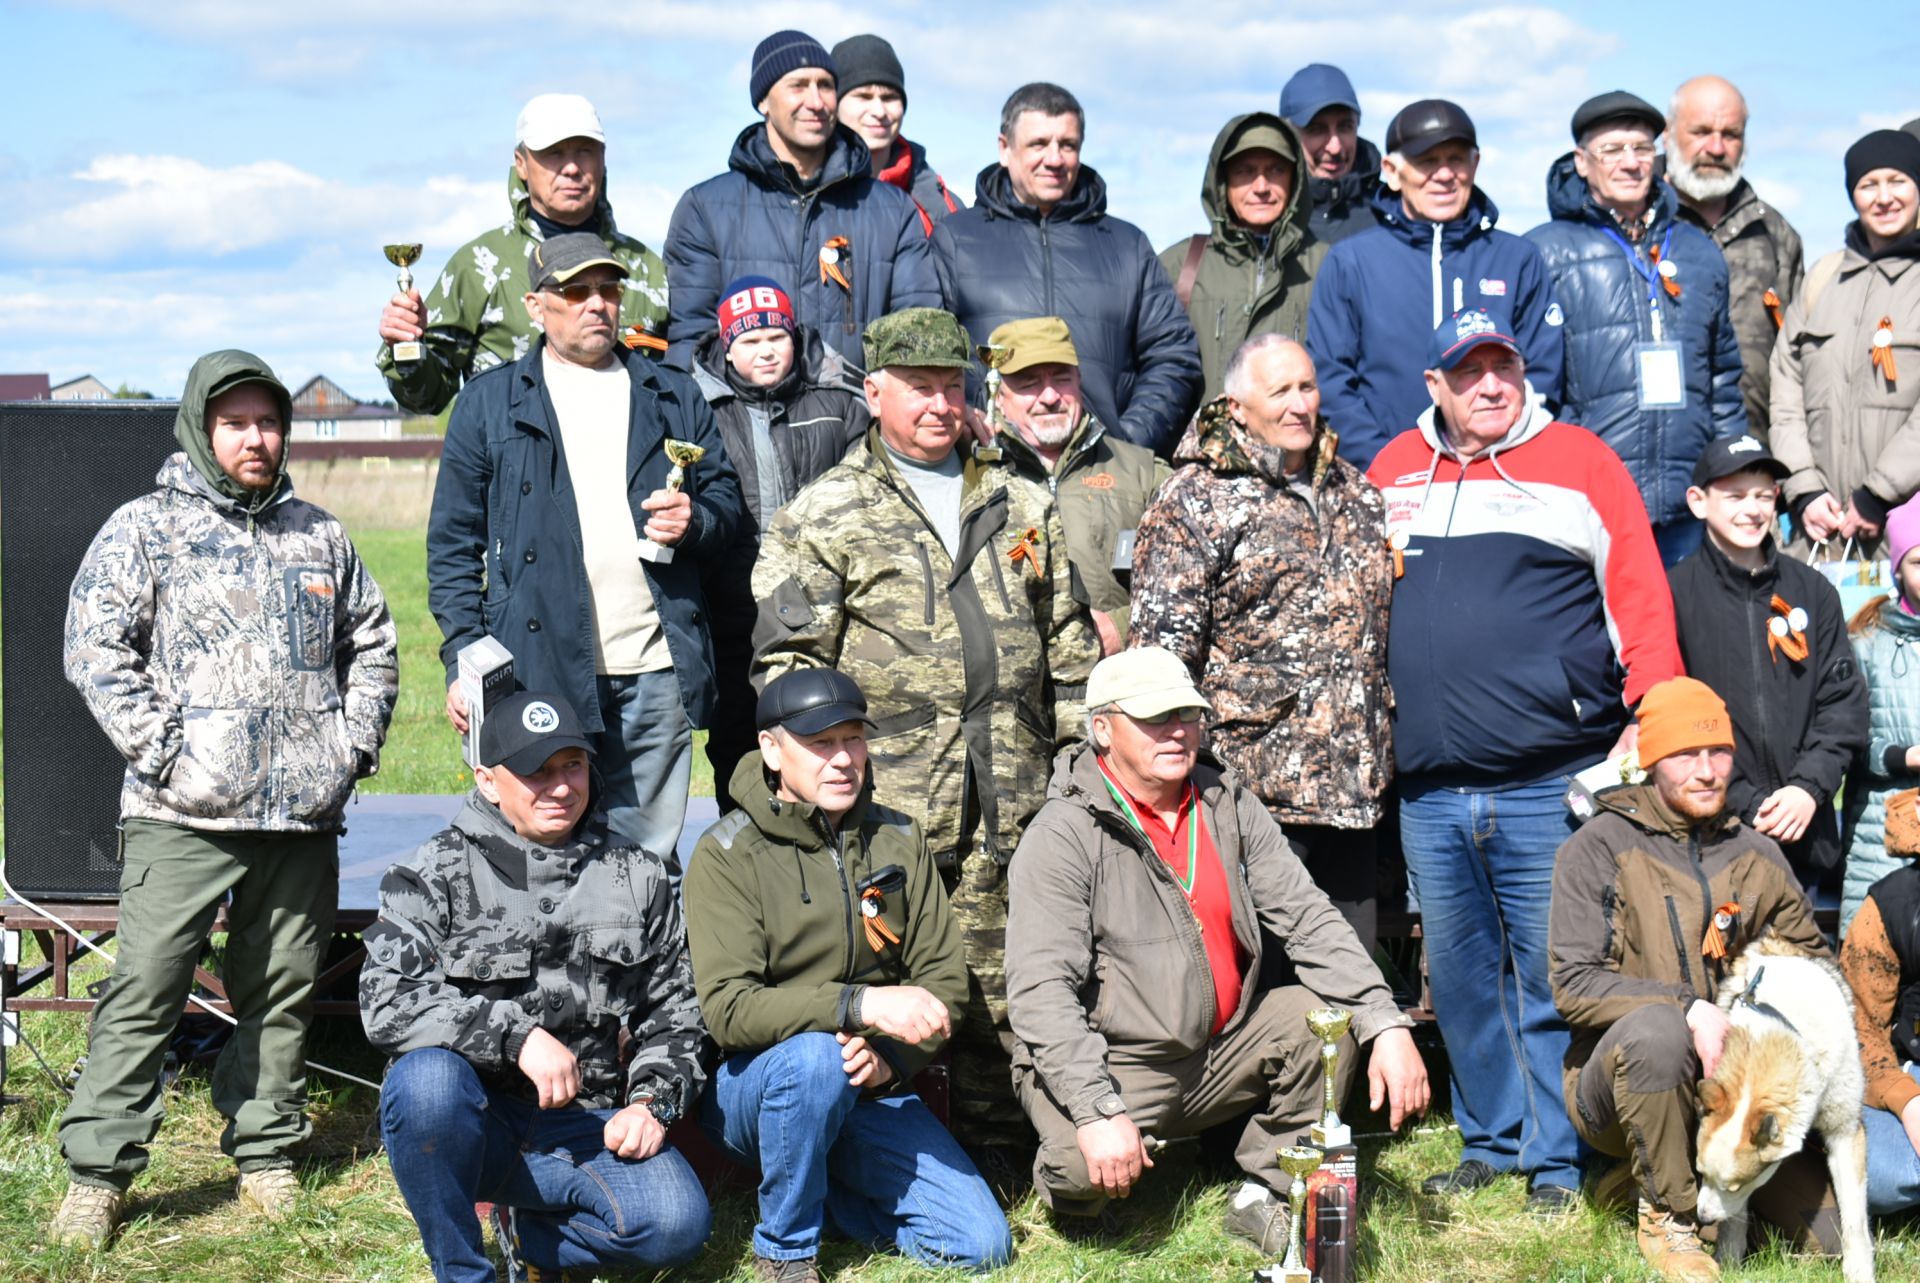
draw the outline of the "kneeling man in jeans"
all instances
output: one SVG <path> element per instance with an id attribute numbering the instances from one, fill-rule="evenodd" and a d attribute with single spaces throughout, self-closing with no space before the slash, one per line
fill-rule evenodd
<path id="1" fill-rule="evenodd" d="M 1207 705 L 1180 658 L 1162 647 L 1122 651 L 1095 666 L 1088 689 L 1091 741 L 1060 756 L 1046 803 L 1026 831 L 1011 865 L 1007 968 L 1016 1089 L 1040 1137 L 1033 1181 L 1057 1216 L 1098 1214 L 1109 1197 L 1126 1197 L 1151 1165 L 1152 1142 L 1194 1134 L 1257 1107 L 1235 1153 L 1247 1179 L 1228 1207 L 1225 1229 L 1271 1254 L 1287 1244 L 1288 1211 L 1275 1153 L 1318 1117 L 1322 1097 L 1320 1043 L 1304 1023 L 1307 1010 L 1329 1004 L 1353 1011 L 1352 1031 L 1342 1043 L 1340 1091 L 1354 1066 L 1355 1044 L 1370 1044 L 1371 1106 L 1390 1103 L 1392 1126 L 1427 1107 L 1427 1076 L 1402 1014 L 1353 930 L 1307 873 L 1257 795 L 1197 754 Z M 1300 983 L 1259 991 L 1263 928 L 1283 943 Z"/>
<path id="2" fill-rule="evenodd" d="M 387 872 L 380 887 L 380 917 L 367 932 L 359 998 L 368 1041 L 397 1059 L 387 1073 L 380 1104 L 382 1138 L 439 1283 L 493 1283 L 473 1205 L 490 1200 L 510 1283 L 614 1269 L 654 1270 L 691 1260 L 708 1236 L 710 1209 L 696 1176 L 663 1135 L 700 1092 L 702 1035 L 678 907 L 661 858 L 610 832 L 604 813 L 591 806 L 591 749 L 576 713 L 560 694 L 519 692 L 489 711 L 482 726 L 475 790 L 449 826 Z"/>
<path id="3" fill-rule="evenodd" d="M 788 672 L 768 683 L 757 703 L 758 749 L 741 760 L 730 781 L 736 809 L 701 836 L 683 881 L 690 945 L 703 1016 L 726 1057 L 715 1073 L 702 1120 L 730 1154 L 763 1170 L 753 1244 L 758 1278 L 786 1283 L 815 1283 L 818 1246 L 826 1220 L 862 1243 L 887 1244 L 924 1263 L 990 1270 L 1011 1259 L 1009 1227 L 983 1178 L 913 1090 L 910 1082 L 957 1024 L 968 986 L 961 935 L 917 821 L 875 803 L 865 737 L 871 724 L 864 695 L 851 677 L 816 666 Z"/>

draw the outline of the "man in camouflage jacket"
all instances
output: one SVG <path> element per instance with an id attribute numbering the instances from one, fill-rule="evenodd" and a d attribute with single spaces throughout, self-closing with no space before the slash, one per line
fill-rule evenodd
<path id="1" fill-rule="evenodd" d="M 667 282 L 664 261 L 643 243 L 618 231 L 605 192 L 605 137 L 595 108 L 579 95 L 543 94 L 530 101 L 519 117 L 512 166 L 508 174 L 509 219 L 457 249 L 422 298 L 418 290 L 392 297 L 382 317 L 377 364 L 398 406 L 415 414 L 436 415 L 446 408 L 467 379 L 525 356 L 541 329 L 523 302 L 528 288 L 523 278 L 530 245 L 556 235 L 585 231 L 598 235 L 627 272 L 619 322 L 628 345 L 663 353 L 667 314 Z M 418 361 L 396 362 L 394 342 L 421 340 L 425 352 Z"/>
<path id="2" fill-rule="evenodd" d="M 164 1114 L 156 1078 L 215 914 L 231 890 L 223 979 L 240 1025 L 214 1069 L 212 1099 L 229 1121 L 220 1143 L 240 1166 L 242 1202 L 270 1216 L 286 1212 L 297 1194 L 289 1153 L 306 1136 L 304 1047 L 314 985 L 337 907 L 337 836 L 355 779 L 374 773 L 397 689 L 396 633 L 381 593 L 336 519 L 293 496 L 284 461 L 292 408 L 287 390 L 257 356 L 229 349 L 200 358 L 189 373 L 174 430 L 182 449 L 161 466 L 155 491 L 119 508 L 97 534 L 71 587 L 64 651 L 66 674 L 127 764 L 122 794 L 120 946 L 112 980 L 93 1017 L 89 1056 L 60 1131 L 73 1183 L 51 1230 L 54 1240 L 97 1246 L 112 1232 Z"/>
<path id="3" fill-rule="evenodd" d="M 1375 830 L 1392 772 L 1385 648 L 1392 578 L 1381 496 L 1358 469 L 1336 455 L 1334 435 L 1321 418 L 1312 360 L 1301 345 L 1278 336 L 1260 336 L 1245 343 L 1228 364 L 1226 395 L 1204 407 L 1175 452 L 1178 469 L 1139 522 L 1130 644 L 1165 647 L 1183 659 L 1215 709 L 1211 747 L 1265 803 L 1308 870 L 1371 951 L 1375 936 Z"/>
<path id="4" fill-rule="evenodd" d="M 482 726 L 475 790 L 452 823 L 382 878 L 380 917 L 368 931 L 360 987 L 363 1024 L 372 1045 L 394 1056 L 381 1097 L 381 1126 L 395 1177 L 442 1283 L 493 1280 L 471 1206 L 481 1199 L 500 1205 L 496 1227 L 510 1264 L 543 1269 L 659 1269 L 688 1260 L 706 1239 L 710 1213 L 697 1179 L 663 1134 L 697 1099 L 705 1076 L 700 1057 L 703 1035 L 676 897 L 660 858 L 614 837 L 590 800 L 590 744 L 573 709 L 558 694 L 518 692 L 490 711 Z"/>
<path id="5" fill-rule="evenodd" d="M 936 309 L 907 309 L 871 323 L 865 333 L 866 396 L 876 421 L 866 440 L 775 515 L 763 541 L 752 584 L 761 608 L 755 631 L 755 682 L 807 665 L 839 668 L 865 690 L 875 727 L 869 739 L 879 803 L 919 819 L 961 922 L 972 986 L 966 1023 L 956 1030 L 954 1109 L 960 1134 L 1024 1142 L 1030 1132 L 1010 1088 L 1008 1062 L 994 1029 L 1005 1027 L 1004 973 L 1005 869 L 1026 823 L 1043 803 L 1053 751 L 1084 733 L 1084 684 L 1099 651 L 1085 604 L 1075 599 L 1060 518 L 1044 487 L 1017 476 L 992 448 L 962 452 L 964 379 L 972 347 L 954 316 Z"/>

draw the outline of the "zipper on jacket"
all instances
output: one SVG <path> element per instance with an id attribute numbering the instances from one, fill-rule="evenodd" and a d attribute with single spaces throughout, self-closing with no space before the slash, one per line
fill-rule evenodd
<path id="1" fill-rule="evenodd" d="M 1186 919 L 1194 928 L 1185 941 L 1192 959 L 1197 962 L 1200 974 L 1205 978 L 1204 988 L 1207 1008 L 1206 1024 L 1209 1034 L 1220 1015 L 1217 996 L 1213 984 L 1211 962 L 1207 956 L 1202 927 L 1197 908 L 1164 859 L 1160 856 L 1151 839 L 1122 822 L 1108 820 L 1106 827 L 1123 836 L 1126 842 L 1149 868 L 1149 877 L 1161 879 L 1163 886 L 1163 900 L 1168 889 L 1187 907 Z M 1108 819 L 1095 810 L 1096 824 Z M 1225 871 L 1225 859 L 1220 859 L 1223 875 Z"/>
<path id="2" fill-rule="evenodd" d="M 1038 221 L 1042 251 L 1043 281 L 1046 315 L 1054 315 L 1057 311 L 1054 300 L 1054 279 L 1047 216 L 1042 216 Z"/>
<path id="3" fill-rule="evenodd" d="M 1430 258 L 1431 264 L 1432 318 L 1430 329 L 1437 330 L 1445 317 L 1443 291 L 1442 248 L 1443 224 L 1434 223 Z"/>
<path id="4" fill-rule="evenodd" d="M 1701 941 L 1705 941 L 1710 930 L 1714 908 L 1710 884 L 1704 872 L 1697 831 L 1690 828 L 1688 836 L 1688 851 L 1690 867 L 1699 885 L 1701 896 Z M 1702 971 L 1709 1001 L 1713 1001 L 1715 985 L 1712 972 L 1703 955 Z"/>
<path id="5" fill-rule="evenodd" d="M 1690 991 L 1699 994 L 1692 977 L 1689 954 L 1677 910 L 1676 899 L 1671 895 L 1667 895 L 1665 900 L 1671 931 L 1682 976 Z"/>
<path id="6" fill-rule="evenodd" d="M 1227 306 L 1223 301 L 1219 306 L 1217 312 L 1214 339 L 1217 343 L 1223 338 L 1224 328 L 1224 322 Z"/>
<path id="7" fill-rule="evenodd" d="M 827 834 L 827 847 L 839 878 L 845 930 L 846 947 L 844 968 L 842 974 L 851 977 L 854 973 L 856 949 L 853 899 L 841 850 L 842 838 L 836 830 Z"/>
<path id="8" fill-rule="evenodd" d="M 989 558 L 993 567 L 995 584 L 1005 612 L 1010 616 L 1014 612 L 999 558 L 992 555 L 989 548 Z"/>
<path id="9" fill-rule="evenodd" d="M 1766 777 L 1769 795 L 1783 783 L 1774 779 L 1770 758 L 1763 749 L 1774 742 L 1769 725 L 1768 708 L 1771 701 L 1766 696 L 1766 669 L 1761 662 L 1761 656 L 1767 649 L 1764 639 L 1769 636 L 1770 603 L 1763 606 L 1759 595 L 1752 593 L 1752 576 L 1746 576 L 1746 582 L 1741 585 L 1748 609 L 1757 625 L 1751 629 L 1752 639 L 1749 649 L 1752 670 L 1751 689 L 1756 697 L 1754 701 L 1759 721 L 1759 732 L 1756 738 L 1760 753 L 1760 769 Z M 1734 573 L 1741 575 L 1747 574 L 1741 567 L 1733 566 Z"/>
<path id="10" fill-rule="evenodd" d="M 934 577 L 930 556 L 925 544 L 916 540 L 914 546 L 922 564 L 924 593 L 924 625 L 930 629 L 935 624 L 935 598 Z"/>

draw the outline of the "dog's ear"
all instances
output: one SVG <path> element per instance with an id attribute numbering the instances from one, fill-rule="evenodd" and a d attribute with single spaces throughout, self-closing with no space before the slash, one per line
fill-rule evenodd
<path id="1" fill-rule="evenodd" d="M 1709 1078 L 1699 1084 L 1698 1097 L 1701 1109 L 1705 1114 L 1714 1115 L 1721 1113 L 1727 1103 L 1727 1094 L 1725 1088 L 1716 1080 Z"/>
<path id="2" fill-rule="evenodd" d="M 1781 1138 L 1780 1120 L 1778 1115 L 1773 1113 L 1763 1113 L 1755 1120 L 1752 1133 L 1753 1144 L 1756 1149 L 1765 1150 L 1778 1144 Z"/>

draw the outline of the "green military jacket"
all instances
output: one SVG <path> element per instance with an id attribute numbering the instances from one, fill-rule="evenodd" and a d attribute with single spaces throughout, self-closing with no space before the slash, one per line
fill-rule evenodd
<path id="1" fill-rule="evenodd" d="M 1052 468 L 1015 428 L 1001 431 L 998 441 L 1013 469 L 1023 477 L 1047 486 L 1059 510 L 1071 565 L 1078 575 L 1089 605 L 1111 617 L 1119 637 L 1125 638 L 1129 626 L 1130 596 L 1114 569 L 1115 548 L 1123 533 L 1134 530 L 1160 484 L 1170 475 L 1169 465 L 1147 448 L 1114 437 L 1089 413 Z"/>
<path id="2" fill-rule="evenodd" d="M 874 804 L 870 789 L 832 832 L 816 806 L 779 801 L 757 750 L 742 758 L 731 778 L 731 793 L 742 804 L 703 833 L 687 866 L 683 890 L 688 938 L 702 1014 L 713 1040 L 727 1053 L 762 1050 L 804 1032 L 865 1032 L 850 1016 L 860 991 L 870 985 L 916 985 L 946 1004 L 955 1028 L 961 1024 L 968 987 L 960 930 L 918 826 L 908 815 Z M 895 1071 L 894 1086 L 904 1089 L 940 1046 L 939 1037 L 911 1046 L 877 1037 L 876 1046 Z M 871 931 L 863 909 L 870 902 L 875 910 Z"/>
<path id="3" fill-rule="evenodd" d="M 422 295 L 428 313 L 424 355 L 418 362 L 396 363 L 391 346 L 383 343 L 376 361 L 398 406 L 417 414 L 436 415 L 448 405 L 467 379 L 526 355 L 538 330 L 525 306 L 527 256 L 533 243 L 544 238 L 532 216 L 528 191 L 521 179 L 509 168 L 510 220 L 480 235 L 456 251 Z M 664 261 L 644 244 L 617 231 L 610 206 L 603 195 L 598 208 L 603 237 L 612 253 L 630 272 L 621 313 L 621 326 L 664 339 L 667 319 L 667 283 Z"/>
<path id="4" fill-rule="evenodd" d="M 879 803 L 920 819 L 930 848 L 943 870 L 956 868 L 963 846 L 975 840 L 1003 863 L 1010 859 L 1025 824 L 1044 800 L 1054 749 L 1084 734 L 1084 685 L 1100 651 L 1086 604 L 1075 597 L 1060 517 L 1045 488 L 1016 475 L 995 448 L 974 448 L 965 465 L 958 556 L 951 555 L 891 460 L 875 426 L 864 441 L 779 511 L 768 527 L 752 577 L 758 612 L 753 677 L 758 686 L 785 671 L 809 665 L 835 667 L 861 685 L 877 726 L 869 739 Z"/>

